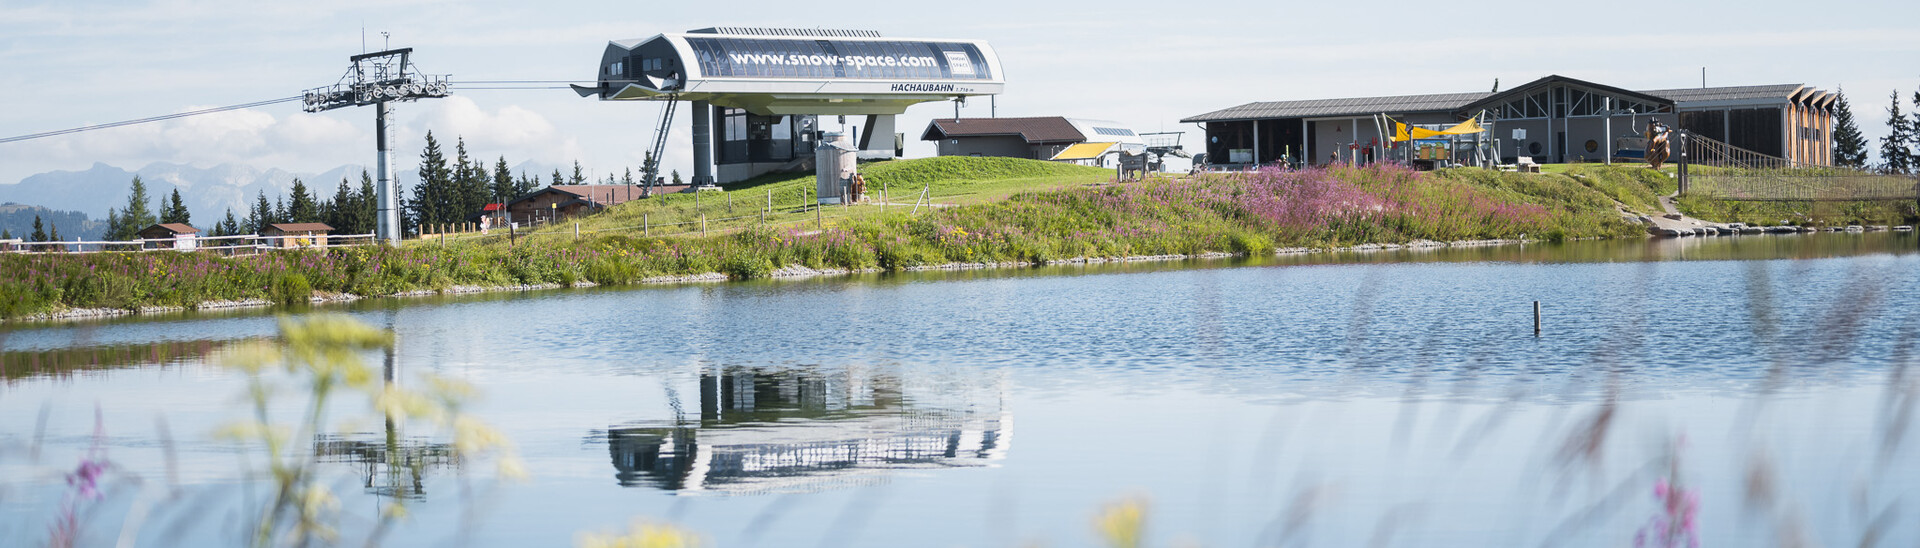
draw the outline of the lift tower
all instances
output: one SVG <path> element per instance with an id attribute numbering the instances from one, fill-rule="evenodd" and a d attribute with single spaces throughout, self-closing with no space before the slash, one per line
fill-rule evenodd
<path id="1" fill-rule="evenodd" d="M 391 172 L 391 149 L 387 138 L 392 102 L 445 97 L 448 93 L 448 75 L 422 75 L 410 61 L 411 47 L 356 55 L 349 58 L 352 65 L 338 83 L 331 86 L 309 89 L 304 94 L 304 111 L 319 112 L 340 108 L 372 105 L 376 107 L 377 173 L 377 238 L 390 244 L 398 244 L 401 238 L 401 227 L 398 216 L 398 191 Z"/>

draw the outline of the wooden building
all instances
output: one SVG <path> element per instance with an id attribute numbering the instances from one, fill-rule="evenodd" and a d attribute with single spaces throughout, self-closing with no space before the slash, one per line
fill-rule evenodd
<path id="1" fill-rule="evenodd" d="M 1653 117 L 1672 127 L 1806 165 L 1831 165 L 1832 105 L 1838 96 L 1799 84 L 1635 91 L 1554 74 L 1498 93 L 1480 92 L 1250 103 L 1182 119 L 1205 127 L 1208 165 L 1219 166 L 1252 166 L 1278 163 L 1323 165 L 1336 153 L 1368 157 L 1367 150 L 1381 151 L 1383 130 L 1372 118 L 1380 113 L 1409 124 L 1452 124 L 1480 116 L 1491 129 L 1487 138 L 1498 141 L 1500 157 L 1507 163 L 1525 155 L 1540 163 L 1599 162 L 1617 151 L 1619 140 L 1638 137 Z"/>
<path id="2" fill-rule="evenodd" d="M 561 218 L 584 214 L 643 197 L 643 189 L 635 185 L 555 185 L 534 191 L 505 205 L 507 221 L 532 224 L 551 222 Z M 654 194 L 671 194 L 687 190 L 690 185 L 664 185 L 654 187 Z"/>
<path id="3" fill-rule="evenodd" d="M 277 237 L 273 244 L 276 247 L 287 248 L 310 247 L 326 247 L 327 243 L 327 236 L 334 228 L 324 223 L 278 223 L 269 225 L 266 229 L 261 231 L 261 236 Z"/>
<path id="4" fill-rule="evenodd" d="M 137 237 L 143 240 L 149 240 L 142 246 L 147 249 L 174 249 L 184 251 L 197 249 L 197 241 L 199 230 L 184 223 L 161 223 L 152 225 L 137 232 Z"/>
<path id="5" fill-rule="evenodd" d="M 921 140 L 935 142 L 939 156 L 1007 157 L 1040 160 L 1048 160 L 1072 145 L 1088 142 L 1089 137 L 1068 118 L 1055 117 L 934 119 L 924 131 Z"/>

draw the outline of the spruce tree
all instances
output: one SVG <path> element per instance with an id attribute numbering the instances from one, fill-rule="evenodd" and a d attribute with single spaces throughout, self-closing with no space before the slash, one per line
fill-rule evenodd
<path id="1" fill-rule="evenodd" d="M 318 221 L 319 213 L 314 196 L 301 179 L 295 178 L 291 192 L 291 197 L 285 206 L 284 222 L 297 223 L 308 223 Z"/>
<path id="2" fill-rule="evenodd" d="M 677 169 L 671 171 L 671 184 L 676 186 L 684 184 L 683 180 L 679 172 L 678 173 Z"/>
<path id="3" fill-rule="evenodd" d="M 220 223 L 219 232 L 224 236 L 232 236 L 240 234 L 240 226 L 235 217 L 232 209 L 228 207 L 224 221 Z"/>
<path id="4" fill-rule="evenodd" d="M 1904 174 L 1913 173 L 1913 152 L 1910 146 L 1913 139 L 1914 123 L 1901 111 L 1899 94 L 1896 90 L 1891 96 L 1892 101 L 1887 109 L 1889 130 L 1887 136 L 1881 139 L 1880 155 L 1882 160 L 1881 169 L 1887 173 Z"/>
<path id="5" fill-rule="evenodd" d="M 557 186 L 565 184 L 566 179 L 563 176 L 561 172 L 557 167 L 551 175 L 550 186 Z"/>
<path id="6" fill-rule="evenodd" d="M 11 240 L 12 236 L 9 229 L 0 228 L 0 240 Z"/>
<path id="7" fill-rule="evenodd" d="M 491 203 L 506 203 L 518 197 L 514 180 L 507 162 L 504 156 L 500 156 L 495 164 L 491 184 Z"/>
<path id="8" fill-rule="evenodd" d="M 110 240 L 117 240 L 119 235 L 124 233 L 123 222 L 116 209 L 110 207 L 107 213 L 106 227 L 103 239 Z"/>
<path id="9" fill-rule="evenodd" d="M 121 211 L 120 231 L 115 234 L 108 234 L 108 240 L 131 240 L 137 236 L 137 232 L 156 223 L 158 219 L 149 207 L 149 199 L 146 187 L 140 177 L 136 175 L 132 179 L 130 192 L 127 205 Z"/>
<path id="10" fill-rule="evenodd" d="M 292 222 L 284 195 L 280 197 L 276 197 L 272 213 L 273 223 L 288 223 Z"/>
<path id="11" fill-rule="evenodd" d="M 1836 166 L 1856 168 L 1865 168 L 1869 159 L 1868 142 L 1861 133 L 1842 88 L 1833 109 L 1834 122 L 1833 139 L 1833 161 Z"/>
<path id="12" fill-rule="evenodd" d="M 410 213 L 411 224 L 417 227 L 426 227 L 448 222 L 447 212 L 451 210 L 455 202 L 451 195 L 451 174 L 437 141 L 429 130 L 418 171 L 419 181 L 415 186 L 407 208 Z"/>
<path id="13" fill-rule="evenodd" d="M 57 229 L 57 223 L 49 223 L 50 230 L 47 241 L 51 241 L 55 242 L 62 241 Z"/>
<path id="14" fill-rule="evenodd" d="M 539 187 L 539 176 L 535 175 L 530 180 L 523 171 L 520 177 L 514 182 L 514 189 L 508 201 L 516 200 L 530 193 Z"/>
<path id="15" fill-rule="evenodd" d="M 191 220 L 190 213 L 184 203 L 181 194 L 177 188 L 172 191 L 167 207 L 164 210 L 161 222 L 168 223 L 191 224 Z"/>
<path id="16" fill-rule="evenodd" d="M 264 191 L 259 191 L 256 202 L 246 221 L 245 227 L 248 233 L 259 235 L 271 224 L 279 222 L 275 219 L 271 204 L 264 195 Z"/>
<path id="17" fill-rule="evenodd" d="M 347 178 L 343 177 L 338 186 L 334 195 L 325 208 L 324 222 L 338 230 L 346 230 L 354 224 L 350 217 L 357 213 L 357 208 L 353 203 L 353 193 Z"/>
<path id="18" fill-rule="evenodd" d="M 356 214 L 353 218 L 355 222 L 349 230 L 351 234 L 369 234 L 377 231 L 378 213 L 377 192 L 371 175 L 363 170 L 360 189 L 355 196 Z M 398 196 L 393 199 L 398 203 Z"/>
<path id="19" fill-rule="evenodd" d="M 578 185 L 585 184 L 587 179 L 581 166 L 577 160 L 573 163 L 573 174 L 569 181 L 571 185 Z"/>
<path id="20" fill-rule="evenodd" d="M 48 236 L 43 227 L 42 220 L 39 215 L 35 215 L 34 220 L 32 225 L 33 231 L 30 236 L 30 241 L 35 242 L 44 242 L 48 241 Z"/>

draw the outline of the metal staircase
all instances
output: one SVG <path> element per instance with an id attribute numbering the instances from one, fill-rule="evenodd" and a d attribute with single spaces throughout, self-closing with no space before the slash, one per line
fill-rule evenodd
<path id="1" fill-rule="evenodd" d="M 658 182 L 659 168 L 678 103 L 678 93 L 671 93 L 665 96 L 665 104 L 655 132 L 654 139 L 649 153 L 646 157 L 647 161 L 643 168 L 642 197 L 650 197 Z"/>

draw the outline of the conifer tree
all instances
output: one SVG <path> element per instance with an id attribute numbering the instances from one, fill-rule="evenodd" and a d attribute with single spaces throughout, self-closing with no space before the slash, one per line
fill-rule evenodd
<path id="1" fill-rule="evenodd" d="M 0 240 L 11 240 L 12 236 L 9 229 L 0 228 Z"/>
<path id="2" fill-rule="evenodd" d="M 294 178 L 291 196 L 285 207 L 284 222 L 299 223 L 308 223 L 318 221 L 319 211 L 315 197 L 302 180 Z"/>
<path id="3" fill-rule="evenodd" d="M 512 193 L 512 199 L 517 199 L 530 193 L 539 187 L 540 180 L 538 174 L 529 179 L 523 171 L 520 177 L 514 182 L 514 190 Z"/>
<path id="4" fill-rule="evenodd" d="M 504 156 L 500 156 L 496 162 L 492 176 L 491 187 L 491 203 L 506 203 L 518 197 L 514 179 Z"/>
<path id="5" fill-rule="evenodd" d="M 429 130 L 418 173 L 420 180 L 415 186 L 407 207 L 411 224 L 417 227 L 424 227 L 447 222 L 446 213 L 455 202 L 450 195 L 451 174 L 437 141 Z"/>
<path id="6" fill-rule="evenodd" d="M 33 231 L 30 236 L 30 241 L 35 242 L 44 242 L 48 241 L 48 236 L 43 227 L 42 220 L 39 215 L 35 215 L 34 220 L 32 225 Z"/>
<path id="7" fill-rule="evenodd" d="M 587 180 L 581 165 L 576 159 L 573 165 L 573 175 L 569 180 L 569 184 L 576 185 L 586 184 Z"/>
<path id="8" fill-rule="evenodd" d="M 684 184 L 683 180 L 680 174 L 677 169 L 671 171 L 671 184 L 676 186 Z"/>
<path id="9" fill-rule="evenodd" d="M 49 223 L 49 227 L 50 229 L 47 241 L 51 241 L 55 242 L 62 241 L 57 229 L 57 223 Z"/>
<path id="10" fill-rule="evenodd" d="M 168 204 L 163 210 L 160 222 L 167 223 L 191 224 L 189 211 L 184 204 L 179 190 L 177 188 L 172 191 Z"/>
<path id="11" fill-rule="evenodd" d="M 363 170 L 360 189 L 355 198 L 355 204 L 357 209 L 356 222 L 349 231 L 354 234 L 369 234 L 376 231 L 378 220 L 378 199 L 373 180 L 369 173 Z M 398 196 L 392 197 L 397 204 L 400 200 Z"/>
<path id="12" fill-rule="evenodd" d="M 114 240 L 130 240 L 136 237 L 138 231 L 156 223 L 158 219 L 149 207 L 149 199 L 146 188 L 140 177 L 136 175 L 132 180 L 127 205 L 121 210 L 119 231 L 113 234 L 109 234 L 107 239 Z"/>
<path id="13" fill-rule="evenodd" d="M 116 209 L 110 207 L 107 213 L 106 227 L 103 239 L 110 240 L 114 240 L 118 239 L 118 235 L 124 231 L 122 220 Z"/>
<path id="14" fill-rule="evenodd" d="M 220 235 L 225 236 L 231 236 L 240 234 L 240 226 L 235 217 L 232 209 L 228 207 L 224 221 L 220 222 L 219 229 Z"/>
<path id="15" fill-rule="evenodd" d="M 1833 161 L 1836 166 L 1849 167 L 1858 169 L 1866 167 L 1869 156 L 1867 140 L 1862 135 L 1842 89 L 1834 106 L 1833 156 Z"/>
<path id="16" fill-rule="evenodd" d="M 561 172 L 557 167 L 551 175 L 550 186 L 556 186 L 565 184 L 566 179 L 563 176 Z"/>
<path id="17" fill-rule="evenodd" d="M 263 190 L 258 193 L 256 203 L 246 219 L 245 229 L 249 233 L 259 235 L 268 225 L 278 222 L 274 217 L 271 203 L 267 200 Z"/>
<path id="18" fill-rule="evenodd" d="M 1892 101 L 1887 110 L 1889 116 L 1888 125 L 1888 135 L 1881 139 L 1880 155 L 1882 160 L 1881 169 L 1887 173 L 1904 174 L 1913 172 L 1913 153 L 1911 146 L 1913 138 L 1914 122 L 1901 112 L 1899 94 L 1896 90 L 1891 97 Z"/>

